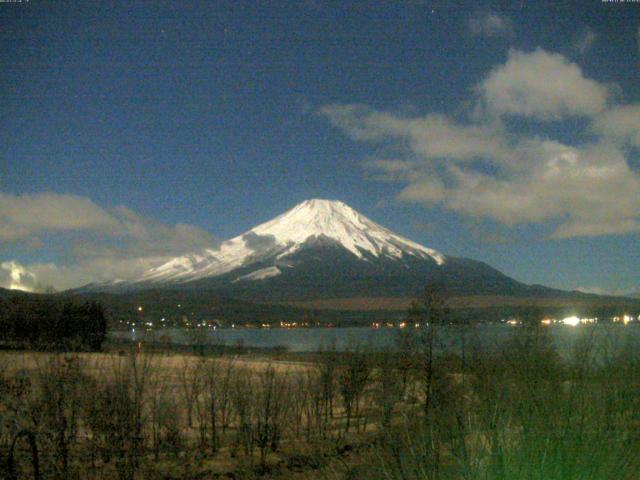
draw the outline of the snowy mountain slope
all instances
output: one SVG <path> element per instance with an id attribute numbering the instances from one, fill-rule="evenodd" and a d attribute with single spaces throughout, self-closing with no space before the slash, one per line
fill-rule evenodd
<path id="1" fill-rule="evenodd" d="M 398 235 L 365 217 L 347 205 L 339 201 L 313 199 L 303 202 L 281 215 L 223 243 L 217 250 L 208 249 L 201 253 L 178 257 L 148 271 L 133 282 L 143 284 L 182 284 L 206 278 L 217 277 L 252 264 L 258 265 L 268 259 L 286 269 L 287 259 L 318 239 L 326 239 L 340 246 L 360 261 L 385 258 L 404 262 L 409 258 L 426 260 L 437 265 L 443 265 L 447 259 L 442 254 Z M 278 275 L 272 268 L 262 276 L 257 271 L 253 277 L 250 271 L 234 280 L 256 280 Z"/>

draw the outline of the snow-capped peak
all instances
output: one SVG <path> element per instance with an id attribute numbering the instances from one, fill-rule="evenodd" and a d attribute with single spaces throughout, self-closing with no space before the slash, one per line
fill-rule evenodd
<path id="1" fill-rule="evenodd" d="M 202 278 L 222 275 L 242 266 L 246 266 L 269 257 L 283 258 L 294 253 L 302 248 L 308 240 L 316 238 L 327 238 L 333 240 L 357 257 L 366 260 L 368 256 L 379 257 L 383 256 L 400 259 L 407 255 L 422 258 L 430 258 L 439 265 L 444 263 L 445 257 L 440 253 L 398 235 L 365 217 L 341 201 L 311 199 L 298 204 L 290 210 L 265 223 L 261 224 L 241 235 L 226 241 L 217 250 L 207 249 L 203 254 L 193 254 L 175 258 L 164 264 L 148 271 L 139 281 L 163 282 L 186 282 Z"/>
<path id="2" fill-rule="evenodd" d="M 256 227 L 250 231 L 260 236 L 273 235 L 280 243 L 293 245 L 279 256 L 284 256 L 298 249 L 309 238 L 323 236 L 336 241 L 360 259 L 366 251 L 376 257 L 383 255 L 399 258 L 405 253 L 422 256 L 429 255 L 439 264 L 444 263 L 444 257 L 437 252 L 395 234 L 365 217 L 341 201 L 312 199 L 300 203 L 292 209 L 268 222 Z"/>

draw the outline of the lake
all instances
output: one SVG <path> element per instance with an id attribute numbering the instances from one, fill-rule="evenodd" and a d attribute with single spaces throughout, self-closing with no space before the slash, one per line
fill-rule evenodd
<path id="1" fill-rule="evenodd" d="M 292 352 L 309 352 L 334 346 L 338 350 L 344 350 L 356 345 L 378 348 L 393 348 L 400 331 L 411 333 L 412 329 L 400 330 L 393 328 L 343 328 L 253 329 L 212 329 L 192 331 L 180 329 L 168 328 L 151 332 L 137 331 L 114 331 L 109 333 L 110 339 L 151 342 L 169 342 L 184 345 L 216 345 L 241 346 L 270 349 L 282 346 Z M 555 345 L 561 354 L 569 354 L 579 340 L 592 339 L 601 347 L 607 346 L 616 349 L 631 342 L 634 347 L 640 348 L 640 324 L 633 323 L 626 326 L 619 324 L 581 325 L 577 326 L 557 325 L 543 327 L 551 332 Z M 499 348 L 520 328 L 502 324 L 483 324 L 467 328 L 464 332 L 465 343 L 470 346 L 475 345 L 490 349 Z M 439 350 L 459 351 L 463 334 L 460 326 L 447 326 L 439 328 Z"/>

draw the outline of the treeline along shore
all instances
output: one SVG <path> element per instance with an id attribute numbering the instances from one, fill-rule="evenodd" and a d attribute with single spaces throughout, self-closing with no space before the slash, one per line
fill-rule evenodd
<path id="1" fill-rule="evenodd" d="M 96 351 L 101 349 L 107 333 L 107 319 L 103 307 L 97 302 L 51 295 L 19 294 L 0 298 L 0 348 L 9 349 L 28 349 L 89 350 Z"/>

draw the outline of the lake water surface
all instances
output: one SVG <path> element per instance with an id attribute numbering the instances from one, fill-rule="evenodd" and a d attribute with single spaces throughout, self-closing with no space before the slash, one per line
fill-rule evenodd
<path id="1" fill-rule="evenodd" d="M 109 333 L 112 339 L 150 342 L 175 343 L 183 345 L 219 345 L 270 348 L 283 347 L 290 351 L 301 352 L 309 352 L 334 347 L 338 350 L 344 350 L 354 346 L 380 348 L 394 348 L 400 331 L 411 334 L 412 330 L 401 330 L 393 328 L 325 328 L 273 329 L 225 329 L 192 331 L 168 328 L 153 332 L 133 331 L 116 331 Z M 634 348 L 640 348 L 640 324 L 621 325 L 615 324 L 602 324 L 600 325 L 581 325 L 576 327 L 561 325 L 542 327 L 549 330 L 559 353 L 566 354 L 572 352 L 579 341 L 592 340 L 600 347 L 620 348 L 631 343 Z M 438 344 L 440 350 L 449 350 L 454 352 L 459 349 L 463 340 L 468 347 L 479 346 L 489 349 L 498 348 L 521 328 L 502 324 L 484 324 L 471 327 L 448 326 L 440 328 L 438 332 Z"/>

